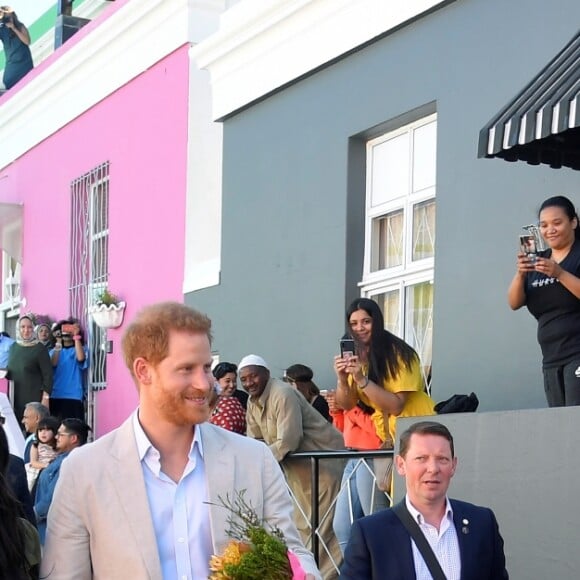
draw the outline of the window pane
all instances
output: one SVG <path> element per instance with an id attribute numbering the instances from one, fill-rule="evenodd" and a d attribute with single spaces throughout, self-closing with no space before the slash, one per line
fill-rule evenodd
<path id="1" fill-rule="evenodd" d="M 91 269 L 91 282 L 96 283 L 106 282 L 108 278 L 108 236 L 104 236 L 93 240 L 91 247 L 92 252 Z"/>
<path id="2" fill-rule="evenodd" d="M 107 230 L 108 228 L 108 182 L 103 182 L 94 187 L 92 199 L 93 206 L 92 211 L 92 233 L 97 234 Z"/>
<path id="3" fill-rule="evenodd" d="M 418 128 L 414 131 L 413 170 L 413 192 L 419 191 L 436 184 L 436 121 Z"/>
<path id="4" fill-rule="evenodd" d="M 371 205 L 374 207 L 385 202 L 407 195 L 409 191 L 409 149 L 410 138 L 409 133 L 405 133 L 372 147 L 372 162 Z"/>
<path id="5" fill-rule="evenodd" d="M 400 294 L 399 290 L 394 290 L 372 296 L 370 297 L 379 304 L 384 316 L 385 328 L 399 337 L 401 332 L 399 315 L 400 311 Z"/>
<path id="6" fill-rule="evenodd" d="M 381 270 L 394 267 L 399 266 L 403 263 L 403 210 L 399 210 L 373 220 L 373 237 L 376 242 L 372 264 L 372 271 Z"/>
<path id="7" fill-rule="evenodd" d="M 416 350 L 420 357 L 426 382 L 431 373 L 432 355 L 433 309 L 433 284 L 430 280 L 412 286 L 408 286 L 405 290 L 405 308 L 406 316 L 405 325 L 406 327 L 405 338 Z"/>
<path id="8" fill-rule="evenodd" d="M 429 258 L 434 256 L 435 230 L 435 199 L 431 199 L 413 206 L 413 229 L 412 238 L 413 242 L 412 251 L 412 261 Z"/>
<path id="9" fill-rule="evenodd" d="M 92 390 L 99 390 L 106 387 L 106 368 L 107 364 L 106 349 L 106 330 L 99 327 L 91 320 L 91 347 L 89 353 L 90 360 L 89 369 L 89 383 Z"/>

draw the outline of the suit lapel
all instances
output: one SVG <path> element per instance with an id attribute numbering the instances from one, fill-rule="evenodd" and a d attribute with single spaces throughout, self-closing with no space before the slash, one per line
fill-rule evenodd
<path id="1" fill-rule="evenodd" d="M 134 434 L 132 415 L 120 428 L 112 445 L 111 455 L 117 462 L 117 466 L 108 474 L 118 495 L 119 503 L 129 527 L 129 532 L 134 540 L 134 548 L 140 552 L 150 578 L 161 578 L 162 575 L 157 546 L 142 469 Z"/>
<path id="2" fill-rule="evenodd" d="M 473 523 L 461 507 L 454 500 L 450 500 L 453 511 L 453 518 L 458 540 L 461 562 L 461 576 L 462 580 L 472 578 L 476 576 L 475 571 L 471 568 L 476 559 L 473 554 L 473 536 L 474 530 L 471 528 Z"/>
<path id="3" fill-rule="evenodd" d="M 396 557 L 399 561 L 400 571 L 408 580 L 416 580 L 416 573 L 412 545 L 412 539 L 402 523 L 398 522 L 398 526 L 394 528 L 396 537 L 391 540 L 393 544 L 401 546 L 397 553 Z"/>
<path id="4" fill-rule="evenodd" d="M 207 487 L 207 494 L 209 506 L 211 531 L 214 553 L 220 553 L 229 540 L 226 532 L 229 527 L 227 520 L 230 515 L 229 511 L 217 504 L 220 496 L 225 499 L 228 494 L 231 499 L 235 491 L 235 462 L 229 455 L 230 451 L 227 447 L 225 438 L 221 436 L 219 429 L 209 424 L 203 424 L 197 426 L 201 431 L 204 459 L 204 463 Z"/>

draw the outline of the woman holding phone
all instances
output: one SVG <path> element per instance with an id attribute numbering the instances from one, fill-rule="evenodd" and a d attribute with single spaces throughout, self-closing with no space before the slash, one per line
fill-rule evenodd
<path id="1" fill-rule="evenodd" d="M 54 383 L 50 403 L 50 411 L 52 415 L 60 419 L 73 418 L 84 420 L 85 415 L 84 404 L 84 397 L 85 393 L 83 375 L 89 364 L 88 349 L 84 344 L 80 325 L 76 319 L 70 318 L 58 322 L 54 327 L 55 345 L 49 352 L 54 372 Z"/>
<path id="2" fill-rule="evenodd" d="M 338 381 L 335 397 L 336 407 L 345 411 L 345 418 L 356 422 L 356 428 L 349 435 L 345 429 L 345 445 L 354 449 L 392 449 L 397 417 L 434 415 L 434 403 L 425 391 L 419 357 L 412 347 L 385 329 L 383 315 L 377 303 L 368 298 L 359 298 L 350 305 L 346 314 L 350 334 L 354 340 L 354 353 L 350 352 L 352 346 L 341 340 L 341 355 L 334 358 L 334 366 Z M 347 463 L 335 512 L 334 523 L 335 532 L 342 547 L 347 542 L 350 531 L 350 513 L 354 519 L 361 516 L 352 507 L 358 502 L 365 515 L 387 506 L 386 498 L 382 491 L 390 491 L 390 476 L 389 461 L 380 460 L 366 460 L 366 464 L 373 469 L 380 492 L 374 489 L 374 479 L 369 478 L 369 469 L 356 458 Z M 357 432 L 364 436 L 364 446 L 351 444 L 346 439 Z M 375 439 L 369 431 L 369 423 L 374 429 Z M 346 485 L 349 480 L 355 480 L 350 486 Z"/>
<path id="3" fill-rule="evenodd" d="M 578 215 L 572 202 L 564 196 L 556 196 L 543 201 L 538 215 L 540 233 L 548 246 L 547 250 L 538 253 L 533 259 L 521 251 L 517 257 L 517 271 L 508 289 L 508 304 L 514 311 L 525 305 L 538 322 L 537 338 L 542 351 L 544 386 L 549 407 L 580 405 L 580 229 Z"/>
<path id="4" fill-rule="evenodd" d="M 336 356 L 334 362 L 335 371 L 338 379 L 336 397 L 337 406 L 346 410 L 351 409 L 360 401 L 374 409 L 372 417 L 377 434 L 382 441 L 395 440 L 396 419 L 400 417 L 434 415 L 434 402 L 426 392 L 421 369 L 419 356 L 411 346 L 385 329 L 383 315 L 377 303 L 367 298 L 359 298 L 350 305 L 347 311 L 347 322 L 356 345 L 356 352 L 354 356 Z"/>

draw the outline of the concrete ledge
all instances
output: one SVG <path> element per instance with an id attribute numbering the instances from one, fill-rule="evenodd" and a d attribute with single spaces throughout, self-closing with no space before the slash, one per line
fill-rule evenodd
<path id="1" fill-rule="evenodd" d="M 450 496 L 492 508 L 496 514 L 504 541 L 509 572 L 511 578 L 531 580 L 569 580 L 577 577 L 580 566 L 580 552 L 577 548 L 580 507 L 578 492 L 580 477 L 580 447 L 578 443 L 578 434 L 580 422 L 580 407 L 443 415 L 433 418 L 448 426 L 454 437 L 458 466 L 450 490 Z M 404 495 L 404 481 L 397 475 L 395 481 L 395 502 Z M 417 419 L 400 419 L 397 429 L 400 434 Z"/>

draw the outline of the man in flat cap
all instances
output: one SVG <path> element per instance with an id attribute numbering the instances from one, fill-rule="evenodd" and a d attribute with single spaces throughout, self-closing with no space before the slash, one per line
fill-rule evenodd
<path id="1" fill-rule="evenodd" d="M 311 483 L 310 464 L 309 460 L 288 458 L 289 454 L 302 451 L 329 450 L 342 450 L 344 446 L 342 435 L 312 407 L 300 392 L 283 382 L 271 377 L 268 365 L 262 357 L 252 354 L 243 358 L 238 366 L 241 383 L 250 396 L 247 411 L 247 435 L 265 442 L 281 465 L 286 475 L 289 486 L 300 507 L 295 512 L 296 523 L 306 544 L 312 534 L 309 525 L 311 514 Z M 337 566 L 341 563 L 341 553 L 332 526 L 334 508 L 332 503 L 340 488 L 343 465 L 339 460 L 323 460 L 320 465 L 318 502 L 320 518 L 319 532 L 321 540 L 327 546 L 330 556 L 322 546 L 320 552 L 320 569 L 324 579 L 338 578 Z"/>

